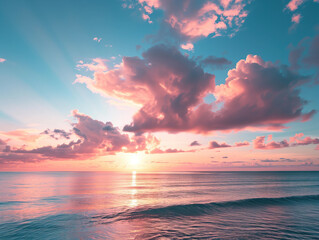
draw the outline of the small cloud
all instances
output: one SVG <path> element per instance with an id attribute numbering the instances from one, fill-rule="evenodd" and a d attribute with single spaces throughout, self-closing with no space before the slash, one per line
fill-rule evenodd
<path id="1" fill-rule="evenodd" d="M 79 61 L 77 65 L 75 66 L 79 69 L 85 69 L 91 71 L 100 72 L 107 71 L 108 68 L 106 64 L 107 60 L 106 59 L 96 58 L 91 60 L 93 61 L 90 63 L 84 63 L 83 61 Z"/>
<path id="2" fill-rule="evenodd" d="M 146 14 L 145 15 L 143 12 L 142 17 L 146 22 L 147 20 L 149 24 L 150 23 L 151 25 L 152 21 L 150 20 L 150 16 Z"/>
<path id="3" fill-rule="evenodd" d="M 232 146 L 225 143 L 226 142 L 220 143 L 219 143 L 216 141 L 212 141 L 209 143 L 209 147 L 208 147 L 209 149 L 224 148 L 230 147 Z"/>
<path id="4" fill-rule="evenodd" d="M 191 43 L 185 43 L 187 44 L 182 44 L 180 45 L 182 49 L 189 51 L 192 51 L 194 49 L 194 45 Z"/>
<path id="5" fill-rule="evenodd" d="M 239 142 L 235 143 L 235 146 L 238 147 L 247 146 L 251 144 L 247 141 L 243 141 L 245 142 Z"/>
<path id="6" fill-rule="evenodd" d="M 299 24 L 301 18 L 301 14 L 294 14 L 292 17 L 292 22 L 296 24 Z"/>
<path id="7" fill-rule="evenodd" d="M 94 37 L 93 40 L 99 43 L 101 42 L 102 38 Z"/>
<path id="8" fill-rule="evenodd" d="M 230 65 L 232 62 L 227 59 L 223 57 L 221 57 L 211 56 L 213 55 L 209 56 L 200 61 L 204 66 L 208 66 L 212 69 L 222 69 L 228 65 Z"/>
<path id="9" fill-rule="evenodd" d="M 227 156 L 223 156 L 225 157 L 221 157 L 225 159 L 229 157 Z"/>
<path id="10" fill-rule="evenodd" d="M 198 141 L 194 141 L 189 145 L 192 146 L 200 146 L 202 144 L 198 143 Z"/>
<path id="11" fill-rule="evenodd" d="M 8 60 L 5 60 L 7 59 L 2 58 L 0 58 L 0 63 L 2 63 Z"/>

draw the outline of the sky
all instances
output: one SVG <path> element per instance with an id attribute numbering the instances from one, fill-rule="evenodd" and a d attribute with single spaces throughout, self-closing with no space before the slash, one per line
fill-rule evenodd
<path id="1" fill-rule="evenodd" d="M 222 171 L 319 170 L 319 99 L 319 0 L 174 0 L 89 0 L 66 1 L 14 0 L 0 2 L 0 171 Z"/>

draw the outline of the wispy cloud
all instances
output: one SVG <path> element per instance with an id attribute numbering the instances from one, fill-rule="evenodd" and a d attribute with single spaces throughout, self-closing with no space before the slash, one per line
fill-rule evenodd
<path id="1" fill-rule="evenodd" d="M 94 37 L 93 40 L 99 43 L 101 42 L 102 38 L 96 37 Z"/>

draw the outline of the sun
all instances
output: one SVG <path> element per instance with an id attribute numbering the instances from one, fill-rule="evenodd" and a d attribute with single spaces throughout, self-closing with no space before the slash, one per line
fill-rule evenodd
<path id="1" fill-rule="evenodd" d="M 130 159 L 130 165 L 134 167 L 137 167 L 139 165 L 140 161 L 140 157 L 136 154 L 135 154 L 131 156 Z"/>

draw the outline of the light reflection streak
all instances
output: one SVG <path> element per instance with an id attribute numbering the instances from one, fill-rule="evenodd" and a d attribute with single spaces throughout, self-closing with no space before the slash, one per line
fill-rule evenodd
<path id="1" fill-rule="evenodd" d="M 132 207 L 136 207 L 138 205 L 138 201 L 136 197 L 137 192 L 137 188 L 134 188 L 137 186 L 136 182 L 136 178 L 137 176 L 136 171 L 133 171 L 132 173 L 131 190 L 131 195 L 130 206 Z"/>

